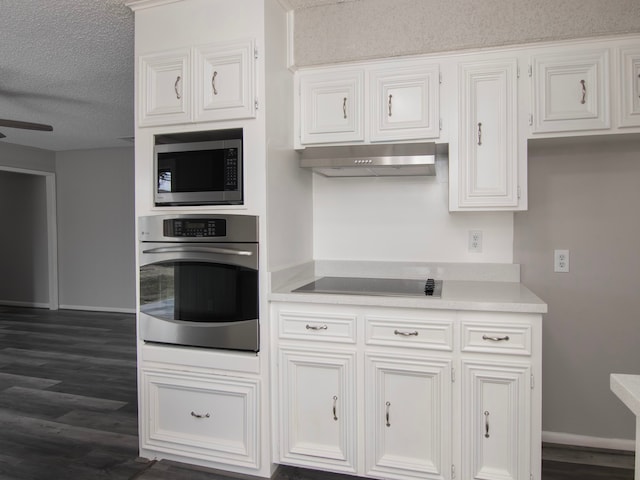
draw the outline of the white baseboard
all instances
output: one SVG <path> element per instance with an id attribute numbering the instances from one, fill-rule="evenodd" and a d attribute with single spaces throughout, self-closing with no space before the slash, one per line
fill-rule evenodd
<path id="1" fill-rule="evenodd" d="M 81 310 L 86 311 L 107 312 L 120 313 L 135 314 L 137 310 L 129 308 L 103 307 L 90 306 L 70 305 L 66 305 L 60 304 L 58 309 L 65 310 Z"/>
<path id="2" fill-rule="evenodd" d="M 542 431 L 542 442 L 547 443 L 604 449 L 631 451 L 635 451 L 635 440 L 623 439 L 615 439 L 578 435 L 559 432 L 554 432 Z"/>
<path id="3" fill-rule="evenodd" d="M 19 307 L 38 308 L 49 309 L 51 305 L 47 302 L 45 303 L 37 302 L 28 302 L 18 301 L 0 300 L 0 305 L 6 306 Z"/>

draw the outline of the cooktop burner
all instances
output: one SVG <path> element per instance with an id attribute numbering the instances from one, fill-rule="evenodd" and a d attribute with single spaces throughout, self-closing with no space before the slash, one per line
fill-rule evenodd
<path id="1" fill-rule="evenodd" d="M 294 292 L 307 293 L 341 294 L 360 295 L 391 296 L 426 296 L 434 298 L 440 298 L 442 289 L 442 280 L 429 279 L 425 280 L 389 279 L 377 278 L 334 277 L 323 277 L 315 281 L 307 284 L 294 290 Z"/>

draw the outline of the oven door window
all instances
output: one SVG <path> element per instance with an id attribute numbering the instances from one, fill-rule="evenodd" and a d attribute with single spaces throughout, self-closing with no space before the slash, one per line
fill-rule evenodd
<path id="1" fill-rule="evenodd" d="M 176 260 L 150 264 L 140 267 L 140 306 L 141 312 L 160 319 L 200 322 L 234 322 L 258 318 L 258 274 L 256 270 L 240 266 L 215 263 Z"/>

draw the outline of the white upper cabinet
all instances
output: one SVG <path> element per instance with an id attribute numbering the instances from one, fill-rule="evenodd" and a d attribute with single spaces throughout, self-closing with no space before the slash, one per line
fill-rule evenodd
<path id="1" fill-rule="evenodd" d="M 254 69 L 255 48 L 252 41 L 245 41 L 228 44 L 222 44 L 195 48 L 196 73 L 195 78 L 195 121 L 223 120 L 255 117 L 256 104 L 255 100 Z"/>
<path id="2" fill-rule="evenodd" d="M 532 59 L 533 93 L 533 116 L 532 133 L 563 132 L 610 129 L 609 60 L 609 49 L 582 50 L 568 50 L 557 53 L 534 55 Z"/>
<path id="3" fill-rule="evenodd" d="M 371 114 L 370 137 L 371 142 L 378 141 L 413 139 L 430 139 L 439 137 L 439 67 L 435 65 L 419 65 L 411 67 L 401 68 L 394 67 L 374 70 L 370 72 Z"/>
<path id="4" fill-rule="evenodd" d="M 620 117 L 619 121 L 621 127 L 640 127 L 640 44 L 633 47 L 627 47 L 619 49 L 620 91 Z"/>
<path id="5" fill-rule="evenodd" d="M 191 90 L 190 49 L 182 49 L 157 54 L 147 55 L 140 58 L 140 64 L 139 121 L 139 126 L 159 125 L 186 122 L 190 120 Z"/>
<path id="6" fill-rule="evenodd" d="M 518 182 L 519 152 L 518 143 L 517 62 L 515 58 L 496 61 L 485 61 L 459 64 L 459 96 L 458 159 L 457 198 L 452 198 L 452 206 L 461 209 L 467 208 L 498 209 L 504 208 L 515 209 L 518 205 Z"/>
<path id="7" fill-rule="evenodd" d="M 139 126 L 150 126 L 248 118 L 252 118 L 256 116 L 255 56 L 255 47 L 252 39 L 230 43 L 217 43 L 204 46 L 145 55 L 140 57 Z"/>
<path id="8" fill-rule="evenodd" d="M 310 144 L 340 142 L 356 142 L 364 140 L 364 106 L 363 102 L 364 86 L 364 71 L 360 70 L 348 71 L 329 72 L 319 73 L 304 73 L 300 75 L 300 110 L 301 132 L 300 139 L 302 144 Z"/>

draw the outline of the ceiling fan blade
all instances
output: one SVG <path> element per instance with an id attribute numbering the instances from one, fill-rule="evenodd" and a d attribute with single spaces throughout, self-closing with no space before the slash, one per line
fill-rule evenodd
<path id="1" fill-rule="evenodd" d="M 50 125 L 36 123 L 17 121 L 14 120 L 0 119 L 0 126 L 13 128 L 33 130 L 44 131 L 53 131 L 53 127 Z"/>
<path id="2" fill-rule="evenodd" d="M 5 136 L 4 134 L 0 132 L 0 140 L 2 138 L 6 138 L 6 134 Z"/>

